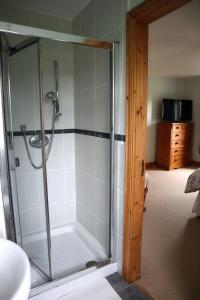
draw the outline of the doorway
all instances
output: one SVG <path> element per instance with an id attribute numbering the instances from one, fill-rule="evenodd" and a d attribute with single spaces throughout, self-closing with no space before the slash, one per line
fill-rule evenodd
<path id="1" fill-rule="evenodd" d="M 140 278 L 141 255 L 142 235 L 144 200 L 144 176 L 146 148 L 146 126 L 147 104 L 147 88 L 148 66 L 148 25 L 153 22 L 191 1 L 184 0 L 182 1 L 155 1 L 145 1 L 128 13 L 127 20 L 127 94 L 126 117 L 126 162 L 125 185 L 124 242 L 123 273 L 124 279 L 130 282 L 134 281 Z"/>

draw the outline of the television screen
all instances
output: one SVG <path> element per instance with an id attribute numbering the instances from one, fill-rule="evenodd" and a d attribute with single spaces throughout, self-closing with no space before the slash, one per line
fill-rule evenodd
<path id="1" fill-rule="evenodd" d="M 180 118 L 182 122 L 192 121 L 192 100 L 180 100 L 181 102 L 180 101 L 181 105 L 181 118 Z"/>
<path id="2" fill-rule="evenodd" d="M 163 121 L 174 122 L 188 122 L 192 121 L 192 100 L 172 99 L 165 99 L 167 98 L 163 99 L 162 112 L 162 119 Z"/>

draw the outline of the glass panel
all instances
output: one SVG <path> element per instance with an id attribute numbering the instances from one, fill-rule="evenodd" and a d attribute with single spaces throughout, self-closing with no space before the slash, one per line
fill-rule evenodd
<path id="1" fill-rule="evenodd" d="M 49 258 L 46 219 L 45 201 L 42 168 L 36 168 L 41 164 L 42 158 L 40 133 L 41 133 L 40 116 L 38 54 L 37 43 L 22 49 L 9 57 L 10 81 L 11 100 L 9 105 L 11 112 L 8 128 L 12 140 L 10 167 L 14 161 L 14 172 L 16 177 L 16 193 L 12 186 L 13 202 L 17 203 L 14 213 L 19 222 L 19 234 L 22 240 L 22 245 L 33 263 L 49 276 L 52 265 L 53 279 L 71 274 L 92 266 L 107 259 L 110 254 L 110 114 L 110 52 L 106 50 L 54 41 L 40 39 L 42 46 L 41 60 L 42 64 L 44 101 L 43 102 L 46 144 L 48 192 L 51 235 L 51 262 Z M 13 36 L 8 35 L 12 42 Z M 16 161 L 20 167 L 15 167 Z M 15 162 L 14 157 L 18 158 Z"/>
<path id="2" fill-rule="evenodd" d="M 30 139 L 36 138 L 38 143 L 41 144 L 41 138 L 37 134 L 41 134 L 40 117 L 39 78 L 38 59 L 38 52 L 37 43 L 23 49 L 9 57 L 10 85 L 10 95 L 11 93 L 10 107 L 11 111 L 6 113 L 9 125 L 8 131 L 12 133 L 10 152 L 10 175 L 12 179 L 12 172 L 16 178 L 16 189 L 12 186 L 13 203 L 17 208 L 13 210 L 16 218 L 17 218 L 16 212 L 18 208 L 20 222 L 22 246 L 33 263 L 37 266 L 48 276 L 50 276 L 50 267 L 49 262 L 46 217 L 44 189 L 43 182 L 42 155 L 42 151 L 41 147 L 37 148 L 30 145 Z M 9 42 L 16 41 L 16 37 L 9 36 Z M 37 166 L 36 169 L 33 165 Z M 18 203 L 16 203 L 18 197 Z"/>
<path id="3" fill-rule="evenodd" d="M 48 194 L 50 206 L 50 216 L 52 243 L 52 265 L 53 279 L 66 275 L 77 272 L 95 264 L 95 262 L 100 262 L 109 257 L 109 226 L 110 214 L 109 210 L 110 198 L 110 141 L 109 137 L 110 129 L 110 68 L 109 51 L 48 40 L 42 39 L 42 54 L 43 88 L 45 97 L 44 112 L 45 127 L 48 138 L 52 137 L 52 148 L 47 162 Z M 52 136 L 54 125 L 56 130 Z M 58 93 L 56 88 L 58 81 Z"/>
<path id="4" fill-rule="evenodd" d="M 81 46 L 74 46 L 74 96 L 75 118 L 75 128 L 81 129 L 80 134 L 76 134 L 75 139 L 76 184 L 77 222 L 82 230 L 87 232 L 88 240 L 91 245 L 92 252 L 91 259 L 96 261 L 100 261 L 109 257 L 110 208 L 110 51 Z"/>

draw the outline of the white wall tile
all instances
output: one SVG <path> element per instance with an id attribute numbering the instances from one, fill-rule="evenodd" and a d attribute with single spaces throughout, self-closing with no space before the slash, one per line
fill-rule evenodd
<path id="1" fill-rule="evenodd" d="M 115 215 L 114 222 L 114 232 L 120 236 L 121 238 L 123 235 L 123 226 L 124 208 L 124 200 L 123 202 L 124 197 L 124 193 L 120 191 L 116 190 L 114 192 L 114 217 Z"/>
<path id="2" fill-rule="evenodd" d="M 26 124 L 28 130 L 39 129 L 39 124 L 37 116 L 40 116 L 39 109 L 39 95 L 38 74 L 37 47 L 34 45 L 28 48 L 27 48 L 21 52 L 19 52 L 11 57 L 10 62 L 10 73 L 11 95 L 13 128 L 15 130 L 20 130 L 20 124 Z"/>
<path id="3" fill-rule="evenodd" d="M 72 201 L 67 202 L 67 220 L 69 223 L 76 222 L 76 200 Z"/>
<path id="4" fill-rule="evenodd" d="M 81 79 L 83 88 L 86 89 L 93 88 L 95 83 L 95 48 L 92 47 L 80 46 L 81 68 L 80 70 L 81 74 Z"/>
<path id="5" fill-rule="evenodd" d="M 39 199 L 38 186 L 38 180 L 44 181 L 43 180 L 42 174 L 38 173 L 34 173 L 30 174 L 22 175 L 17 176 L 17 182 L 18 200 L 19 206 L 20 212 L 21 212 L 32 209 L 41 206 Z"/>
<path id="6" fill-rule="evenodd" d="M 90 233 L 94 236 L 95 236 L 95 216 L 86 208 L 79 202 L 77 200 L 77 219 L 89 232 Z"/>
<path id="7" fill-rule="evenodd" d="M 85 90 L 82 92 L 81 105 L 81 114 L 82 114 L 81 119 L 82 123 L 81 121 L 80 127 L 81 129 L 90 130 L 94 130 L 95 126 L 95 94 L 94 87 L 93 89 L 89 89 Z"/>
<path id="8" fill-rule="evenodd" d="M 13 96 L 12 101 L 13 103 L 12 108 L 14 124 L 14 129 L 18 131 L 21 124 L 27 124 L 27 130 L 40 129 L 40 113 L 38 91 L 38 86 L 37 53 L 34 47 L 22 52 L 14 58 L 12 58 L 12 74 L 13 82 L 11 90 Z M 44 40 L 42 43 L 42 62 L 43 82 L 44 96 L 49 91 L 55 91 L 55 84 L 53 64 L 53 60 L 58 60 L 58 66 L 60 101 L 60 109 L 62 116 L 56 124 L 56 128 L 74 128 L 74 105 L 73 82 L 73 47 L 68 45 L 64 46 L 62 43 Z M 74 139 L 66 137 L 65 142 L 63 137 L 69 134 L 55 134 L 52 149 L 47 164 L 49 195 L 49 199 L 51 203 L 62 201 L 75 200 L 75 173 L 74 169 L 75 165 Z M 17 177 L 23 174 L 23 183 L 19 178 L 19 197 L 25 210 L 30 209 L 26 203 L 27 196 L 30 198 L 37 194 L 37 200 L 41 206 L 44 205 L 44 195 L 42 173 L 41 176 L 41 183 L 37 178 L 38 171 L 34 170 L 29 161 L 25 147 L 24 142 L 22 137 L 15 137 L 15 156 L 19 157 L 20 161 L 20 166 L 17 170 Z M 45 128 L 50 130 L 51 126 L 53 109 L 52 103 L 49 100 L 45 99 L 44 105 L 45 121 Z M 41 150 L 34 149 L 29 146 L 32 159 L 38 166 L 41 162 Z M 75 213 L 72 209 L 72 204 L 70 209 L 72 216 L 67 216 L 64 221 L 64 215 L 61 219 L 66 225 L 67 219 L 74 219 Z M 54 221 L 57 222 L 57 218 L 58 208 L 54 212 L 52 220 L 52 226 L 55 226 Z M 37 224 L 33 223 L 32 233 L 37 231 Z M 65 172 L 65 168 L 72 168 L 71 175 Z M 24 214 L 26 220 L 22 220 L 24 228 L 27 220 L 26 214 Z M 37 176 L 33 179 L 30 175 Z M 34 204 L 34 199 L 29 199 Z M 27 136 L 27 141 L 31 137 Z M 64 185 L 69 185 L 68 189 Z M 31 187 L 35 184 L 34 188 Z"/>
<path id="9" fill-rule="evenodd" d="M 96 67 L 96 84 L 97 86 L 102 85 L 108 85 L 110 81 L 110 55 L 109 51 L 101 49 L 96 49 L 95 59 Z"/>
<path id="10" fill-rule="evenodd" d="M 48 191 L 48 196 L 49 202 L 50 204 L 62 202 L 66 201 L 65 184 L 65 171 L 63 170 L 55 170 L 51 171 L 49 169 L 47 173 Z"/>
<path id="11" fill-rule="evenodd" d="M 94 127 L 96 131 L 108 132 L 109 134 L 110 130 L 110 86 L 100 86 L 96 88 L 96 93 L 95 112 L 95 125 Z"/>
<path id="12" fill-rule="evenodd" d="M 61 202 L 63 203 L 57 203 L 53 205 L 50 206 L 50 211 L 49 209 L 50 215 L 50 224 L 51 228 L 54 228 L 60 226 L 66 225 L 68 222 L 68 218 L 67 203 L 65 202 Z"/>
<path id="13" fill-rule="evenodd" d="M 110 141 L 106 139 L 102 138 L 94 138 L 95 140 L 95 176 L 100 180 L 105 183 L 109 183 L 109 179 L 110 161 Z"/>
<path id="14" fill-rule="evenodd" d="M 96 180 L 95 183 L 95 214 L 101 221 L 106 223 L 107 225 L 108 223 L 108 222 L 110 214 L 109 210 L 110 198 L 110 189 L 109 184 L 106 184 Z"/>
<path id="15" fill-rule="evenodd" d="M 64 134 L 63 137 L 64 147 L 63 151 L 64 161 L 64 168 L 66 169 L 71 168 L 75 168 L 75 134 L 73 133 L 69 134 Z"/>
<path id="16" fill-rule="evenodd" d="M 101 39 L 112 41 L 119 41 L 119 51 L 117 51 L 116 66 L 116 88 L 115 92 L 116 96 L 115 111 L 115 132 L 121 134 L 125 134 L 125 43 L 126 34 L 125 29 L 125 25 L 127 5 L 126 1 L 118 0 L 113 0 L 109 1 L 103 0 L 96 0 L 92 2 L 95 7 L 95 17 L 94 19 L 91 3 L 79 15 L 74 25 L 77 33 L 79 33 L 89 26 L 95 29 L 95 37 Z M 105 84 L 109 85 L 109 56 L 105 54 L 106 52 L 100 50 L 96 50 L 95 81 L 95 129 L 108 132 L 109 127 L 108 108 L 105 104 L 106 93 L 102 90 L 97 89 Z M 117 233 L 114 237 L 115 249 L 114 258 L 119 262 L 120 266 L 119 271 L 121 267 L 122 249 L 121 251 L 122 240 L 121 236 L 122 232 L 122 213 L 123 201 L 124 179 L 124 152 L 125 144 L 117 141 L 115 143 L 115 190 L 115 229 Z M 109 141 L 104 139 L 95 138 L 95 174 L 96 182 L 101 182 L 101 184 L 109 184 L 109 164 L 110 160 L 109 149 Z M 84 83 L 80 77 L 80 73 L 81 68 L 78 60 L 81 56 L 77 50 L 75 64 L 75 94 L 84 90 Z M 105 201 L 106 195 L 98 189 L 97 185 L 95 189 L 96 195 L 96 199 L 102 199 L 102 207 L 99 201 L 96 203 L 97 207 L 95 214 L 99 215 L 94 219 L 99 221 L 98 217 L 105 216 L 105 212 L 107 203 Z M 81 98 L 77 96 L 75 103 L 75 124 L 82 125 L 81 114 Z M 105 245 L 105 233 L 108 228 L 102 229 L 101 222 L 97 222 L 96 227 L 96 231 L 98 235 L 97 239 Z M 84 169 L 83 163 L 81 166 L 81 156 L 82 151 L 76 149 L 76 167 Z M 82 149 L 84 148 L 83 138 L 77 138 L 76 145 Z M 91 16 L 87 21 L 86 25 L 83 21 L 86 14 Z M 78 194 L 78 187 L 76 185 Z"/>
<path id="17" fill-rule="evenodd" d="M 74 128 L 74 85 L 73 87 L 74 81 L 73 59 L 73 53 L 72 51 L 71 55 L 67 55 L 64 53 L 62 53 L 62 63 L 60 67 L 61 77 L 59 83 L 59 87 L 60 91 L 59 95 L 60 99 L 60 111 L 62 115 L 60 119 L 59 124 L 56 124 L 61 128 Z"/>
<path id="18" fill-rule="evenodd" d="M 95 138 L 90 136 L 83 135 L 81 138 L 80 140 L 79 138 L 80 144 L 79 155 L 80 155 L 78 163 L 79 163 L 79 168 L 83 170 L 87 173 L 91 175 L 94 175 L 95 173 L 95 151 L 96 147 L 95 142 Z"/>
<path id="19" fill-rule="evenodd" d="M 64 182 L 66 193 L 66 197 L 67 201 L 71 201 L 76 199 L 75 181 L 75 169 L 73 168 L 71 169 L 65 169 L 65 184 Z"/>
<path id="20" fill-rule="evenodd" d="M 14 139 L 14 156 L 19 158 L 20 162 L 20 166 L 17 168 L 16 169 L 17 176 L 18 176 L 18 174 L 34 173 L 35 171 L 31 165 L 29 160 L 28 157 L 25 146 L 24 141 L 22 136 L 15 136 Z M 39 164 L 41 161 L 40 162 L 41 154 L 41 149 L 33 149 L 33 148 L 29 146 L 29 150 L 33 161 L 35 164 Z M 27 143 L 30 137 L 31 136 L 27 136 Z"/>
<path id="21" fill-rule="evenodd" d="M 92 177 L 81 171 L 79 171 L 78 174 L 78 182 L 77 187 L 78 191 L 77 193 L 78 201 L 80 201 L 82 205 L 83 205 L 94 214 L 95 210 L 95 179 Z"/>
<path id="22" fill-rule="evenodd" d="M 115 189 L 117 189 L 123 192 L 124 190 L 124 176 L 125 168 L 124 170 L 125 158 L 125 143 L 120 141 L 115 141 L 115 145 L 114 160 L 114 181 Z"/>
<path id="23" fill-rule="evenodd" d="M 104 248 L 108 255 L 109 251 L 109 230 L 108 223 L 104 222 L 97 218 L 95 218 L 95 236 L 96 238 L 101 244 Z"/>
<path id="24" fill-rule="evenodd" d="M 64 168 L 64 149 L 63 134 L 55 134 L 54 137 L 53 143 L 51 151 L 49 158 L 47 162 L 47 170 L 60 170 Z"/>
<path id="25" fill-rule="evenodd" d="M 37 208 L 25 211 L 20 213 L 21 228 L 23 235 L 23 237 L 27 235 L 28 235 L 39 232 L 46 231 L 46 227 L 45 210 L 43 206 L 39 209 Z"/>
<path id="26" fill-rule="evenodd" d="M 114 237 L 113 256 L 114 261 L 117 261 L 118 263 L 118 270 L 121 274 L 122 270 L 122 266 L 123 252 L 123 239 L 118 235 L 114 233 Z"/>

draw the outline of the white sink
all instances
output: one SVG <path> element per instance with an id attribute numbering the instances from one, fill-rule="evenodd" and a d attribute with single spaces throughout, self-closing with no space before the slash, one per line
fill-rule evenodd
<path id="1" fill-rule="evenodd" d="M 29 295 L 31 283 L 31 273 L 29 261 L 24 251 L 16 244 L 8 240 L 0 238 L 0 300 L 27 300 Z"/>

